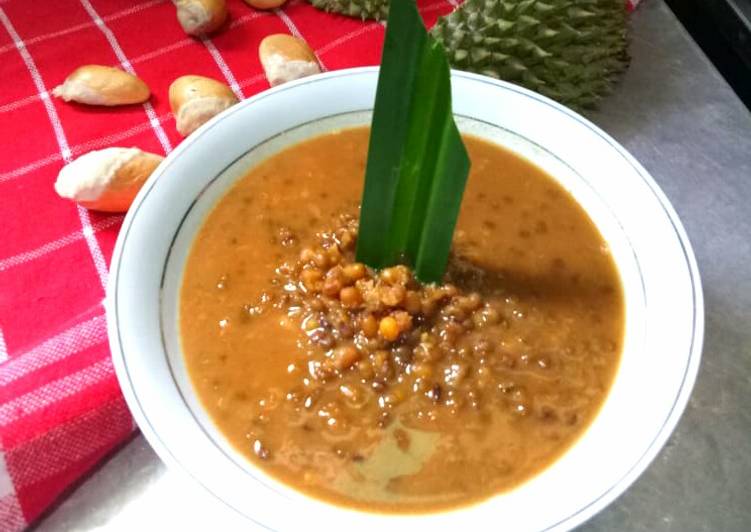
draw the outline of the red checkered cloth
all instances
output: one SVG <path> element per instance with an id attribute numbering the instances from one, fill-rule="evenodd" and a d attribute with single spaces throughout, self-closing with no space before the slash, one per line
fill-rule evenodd
<path id="1" fill-rule="evenodd" d="M 146 0 L 135 4 L 124 0 L 0 0 L 0 144 L 4 147 L 0 165 L 0 469 L 0 530 L 21 530 L 38 518 L 55 500 L 136 430 L 117 384 L 110 358 L 102 303 L 112 251 L 123 217 L 90 212 L 56 196 L 52 186 L 60 167 L 88 151 L 113 146 L 134 146 L 156 153 L 169 153 L 180 141 L 166 96 L 170 82 L 182 74 L 200 74 L 224 80 L 241 99 L 268 88 L 256 51 L 262 38 L 270 33 L 291 33 L 304 38 L 314 49 L 324 70 L 378 64 L 384 31 L 383 25 L 322 13 L 301 0 L 291 0 L 282 10 L 256 11 L 239 0 L 229 0 L 230 21 L 223 32 L 200 41 L 186 36 L 177 22 L 173 5 L 167 0 Z M 91 64 L 116 65 L 137 74 L 150 86 L 153 96 L 146 104 L 116 108 L 96 108 L 64 103 L 49 94 L 76 66 Z M 458 0 L 421 0 L 417 3 L 428 25 L 458 5 Z"/>

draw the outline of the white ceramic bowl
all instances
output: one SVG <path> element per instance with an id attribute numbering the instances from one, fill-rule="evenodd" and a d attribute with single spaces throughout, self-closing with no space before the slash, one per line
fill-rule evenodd
<path id="1" fill-rule="evenodd" d="M 698 370 L 703 334 L 703 298 L 695 260 L 685 232 L 666 197 L 645 170 L 614 140 L 580 116 L 547 99 L 513 85 L 456 71 L 452 78 L 454 109 L 461 129 L 507 146 L 545 169 L 579 200 L 608 242 L 619 269 L 626 295 L 626 337 L 622 360 L 613 387 L 599 415 L 580 440 L 551 467 L 516 489 L 473 506 L 446 512 L 413 516 L 372 514 L 345 509 L 314 500 L 275 481 L 234 451 L 212 424 L 194 394 L 183 363 L 178 334 L 177 303 L 184 264 L 191 242 L 205 215 L 236 179 L 265 157 L 297 141 L 331 129 L 368 123 L 377 81 L 377 68 L 366 68 L 335 72 L 308 78 L 261 93 L 224 112 L 186 139 L 161 165 L 138 196 L 126 219 L 115 249 L 108 292 L 109 337 L 116 371 L 128 404 L 143 434 L 166 464 L 183 470 L 226 504 L 249 519 L 274 530 L 300 530 L 312 523 L 325 524 L 327 530 L 368 531 L 418 526 L 435 532 L 465 529 L 567 530 L 595 514 L 622 493 L 650 463 L 673 430 L 686 404 Z"/>

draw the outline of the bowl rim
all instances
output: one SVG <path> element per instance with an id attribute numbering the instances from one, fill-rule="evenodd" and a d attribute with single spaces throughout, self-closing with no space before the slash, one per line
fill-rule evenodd
<path id="1" fill-rule="evenodd" d="M 704 337 L 704 307 L 702 285 L 695 256 L 686 232 L 675 210 L 657 183 L 635 158 L 612 137 L 583 117 L 560 104 L 536 93 L 513 84 L 476 74 L 452 70 L 452 78 L 460 78 L 491 85 L 517 93 L 564 114 L 597 135 L 619 154 L 649 188 L 668 217 L 684 255 L 693 290 L 693 329 L 688 358 L 681 383 L 670 410 L 661 427 L 641 456 L 622 476 L 597 498 L 545 530 L 566 529 L 580 524 L 597 513 L 623 493 L 646 470 L 670 437 L 686 407 L 698 374 Z M 188 467 L 179 460 L 159 435 L 159 431 L 153 426 L 134 389 L 121 340 L 117 314 L 117 288 L 123 252 L 129 232 L 142 204 L 161 176 L 167 172 L 175 159 L 224 118 L 258 101 L 302 86 L 334 78 L 366 74 L 371 75 L 379 69 L 375 66 L 339 70 L 308 77 L 261 92 L 220 113 L 179 144 L 164 160 L 142 188 L 124 220 L 113 251 L 106 300 L 109 344 L 117 377 L 129 408 L 143 434 L 162 460 L 182 471 L 224 504 L 247 519 L 252 519 L 194 476 Z M 254 520 L 259 526 L 268 527 Z"/>

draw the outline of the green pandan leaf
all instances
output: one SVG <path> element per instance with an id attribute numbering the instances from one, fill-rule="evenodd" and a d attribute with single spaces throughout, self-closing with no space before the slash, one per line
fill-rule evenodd
<path id="1" fill-rule="evenodd" d="M 357 259 L 376 269 L 400 263 L 412 266 L 417 277 L 424 282 L 439 282 L 444 274 L 470 165 L 468 155 L 454 121 L 451 106 L 450 71 L 443 46 L 427 34 L 413 0 L 392 0 L 388 20 L 371 130 L 357 249 Z"/>

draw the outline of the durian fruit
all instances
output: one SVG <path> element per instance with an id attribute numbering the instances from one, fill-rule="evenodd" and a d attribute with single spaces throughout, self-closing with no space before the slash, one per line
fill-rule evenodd
<path id="1" fill-rule="evenodd" d="M 365 20 L 367 19 L 384 20 L 387 18 L 389 0 L 309 0 L 313 6 L 324 11 L 337 13 Z"/>
<path id="2" fill-rule="evenodd" d="M 453 68 L 482 74 L 519 84 L 576 109 L 592 108 L 608 91 L 628 64 L 626 29 L 626 12 L 623 0 L 466 0 L 454 12 L 438 20 L 430 33 L 446 47 L 449 62 Z M 310 0 L 315 4 L 326 3 L 326 9 L 354 16 L 382 18 L 387 14 L 386 0 L 331 0 Z"/>
<path id="3" fill-rule="evenodd" d="M 628 65 L 626 30 L 626 12 L 623 0 L 467 0 L 456 11 L 438 20 L 431 34 L 444 44 L 452 67 L 482 74 L 516 83 L 531 89 L 574 108 L 591 108 L 612 86 L 618 76 Z"/>

